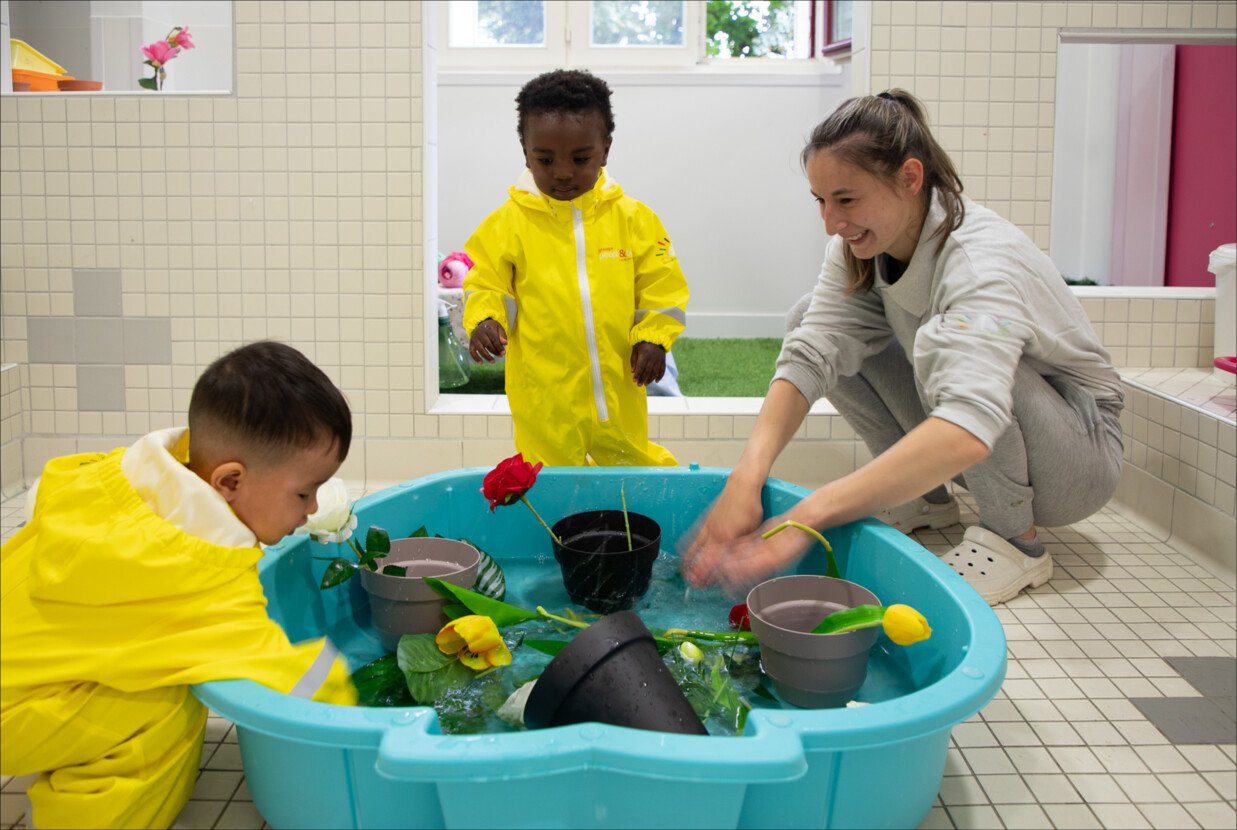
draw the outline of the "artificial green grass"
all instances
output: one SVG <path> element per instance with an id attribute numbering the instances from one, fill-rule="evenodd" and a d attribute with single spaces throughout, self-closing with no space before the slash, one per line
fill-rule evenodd
<path id="1" fill-rule="evenodd" d="M 782 344 L 779 338 L 684 338 L 675 341 L 673 349 L 679 372 L 678 381 L 684 395 L 690 397 L 764 397 L 774 373 L 776 359 Z"/>
<path id="2" fill-rule="evenodd" d="M 673 350 L 679 373 L 678 380 L 685 397 L 764 397 L 773 375 L 775 362 L 783 341 L 777 338 L 679 338 Z M 504 366 L 501 360 L 493 364 L 472 364 L 470 374 L 470 382 L 462 387 L 441 391 L 456 394 L 502 394 L 504 390 Z"/>

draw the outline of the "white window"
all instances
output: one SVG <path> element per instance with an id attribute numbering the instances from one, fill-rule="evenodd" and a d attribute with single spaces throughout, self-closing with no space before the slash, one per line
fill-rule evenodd
<path id="1" fill-rule="evenodd" d="M 439 20 L 440 65 L 456 69 L 501 69 L 527 67 L 603 67 L 686 68 L 701 65 L 801 65 L 822 58 L 828 45 L 838 43 L 843 26 L 848 38 L 850 0 L 451 0 L 443 2 Z"/>

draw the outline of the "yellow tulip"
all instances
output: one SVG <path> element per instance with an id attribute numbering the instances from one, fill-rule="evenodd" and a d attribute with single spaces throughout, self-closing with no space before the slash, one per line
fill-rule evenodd
<path id="1" fill-rule="evenodd" d="M 492 619 L 482 615 L 468 615 L 453 620 L 443 627 L 435 637 L 436 646 L 445 654 L 456 654 L 463 664 L 478 671 L 497 666 L 511 664 L 512 657 Z"/>
<path id="2" fill-rule="evenodd" d="M 899 645 L 906 646 L 929 638 L 932 632 L 924 616 L 910 606 L 903 604 L 895 604 L 887 607 L 882 619 L 883 628 L 890 640 Z"/>

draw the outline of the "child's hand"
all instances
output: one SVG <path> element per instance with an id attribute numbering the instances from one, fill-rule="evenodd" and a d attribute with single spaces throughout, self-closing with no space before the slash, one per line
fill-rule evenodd
<path id="1" fill-rule="evenodd" d="M 470 336 L 469 349 L 470 354 L 474 361 L 493 363 L 495 359 L 504 355 L 507 342 L 506 334 L 502 326 L 496 320 L 489 318 L 477 325 Z"/>
<path id="2" fill-rule="evenodd" d="M 631 358 L 632 373 L 634 382 L 640 386 L 646 386 L 661 379 L 665 372 L 666 360 L 666 350 L 660 346 L 643 341 L 636 344 L 633 348 Z"/>

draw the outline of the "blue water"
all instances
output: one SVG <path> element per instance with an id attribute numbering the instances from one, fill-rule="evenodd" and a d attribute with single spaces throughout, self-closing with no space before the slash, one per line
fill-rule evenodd
<path id="1" fill-rule="evenodd" d="M 689 587 L 677 571 L 677 559 L 663 550 L 655 562 L 649 590 L 632 608 L 656 637 L 670 627 L 708 631 L 730 631 L 728 617 L 731 607 L 744 599 L 719 590 Z M 516 647 L 512 665 L 480 685 L 476 682 L 448 697 L 438 707 L 444 731 L 461 732 L 509 732 L 513 728 L 493 715 L 492 709 L 519 685 L 540 673 L 551 657 L 528 646 Z M 588 623 L 600 616 L 572 603 L 563 585 L 560 567 L 551 553 L 509 559 L 502 563 L 508 587 L 506 602 L 532 610 L 540 605 L 553 614 L 571 614 Z M 881 637 L 870 653 L 867 677 L 854 699 L 863 703 L 876 703 L 904 695 L 916 689 L 903 650 Z M 569 640 L 577 629 L 549 621 L 533 621 L 508 628 L 504 633 L 509 642 L 524 638 Z M 751 682 L 754 672 L 742 686 L 744 699 L 753 708 L 797 708 L 782 701 L 762 672 L 757 683 Z M 704 722 L 711 735 L 735 735 L 735 724 L 712 717 Z M 759 656 L 755 648 L 740 646 L 704 646 L 708 649 L 726 648 L 740 659 Z M 671 654 L 666 658 L 669 665 L 676 659 Z M 682 668 L 671 665 L 672 672 Z"/>

